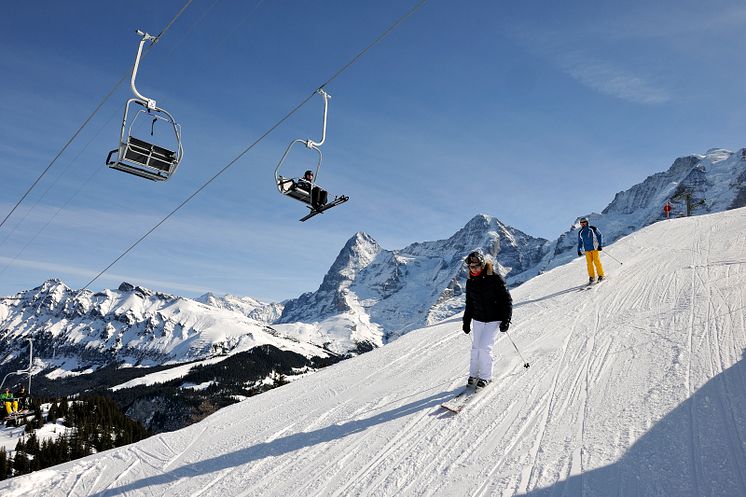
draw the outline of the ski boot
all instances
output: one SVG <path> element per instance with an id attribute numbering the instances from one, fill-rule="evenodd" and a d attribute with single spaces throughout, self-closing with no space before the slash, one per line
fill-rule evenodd
<path id="1" fill-rule="evenodd" d="M 490 384 L 491 380 L 485 379 L 479 379 L 476 384 L 476 390 L 478 391 L 487 386 Z"/>

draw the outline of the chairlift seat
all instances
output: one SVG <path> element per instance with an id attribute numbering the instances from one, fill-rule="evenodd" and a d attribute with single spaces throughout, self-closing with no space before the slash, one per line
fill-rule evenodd
<path id="1" fill-rule="evenodd" d="M 125 151 L 124 158 L 147 167 L 151 167 L 165 172 L 170 173 L 175 164 L 176 153 L 163 147 L 149 143 L 134 137 L 130 136 Z"/>
<path id="2" fill-rule="evenodd" d="M 178 163 L 176 153 L 165 148 L 128 135 L 127 142 L 121 144 L 121 148 L 110 153 L 107 163 L 111 168 L 156 181 L 166 181 L 177 167 Z M 119 160 L 112 161 L 111 157 L 115 152 L 120 152 Z"/>
<path id="3" fill-rule="evenodd" d="M 280 176 L 278 180 L 278 187 L 282 193 L 297 200 L 301 201 L 307 204 L 311 204 L 311 196 L 309 192 L 301 187 L 296 181 L 291 178 L 285 178 Z"/>

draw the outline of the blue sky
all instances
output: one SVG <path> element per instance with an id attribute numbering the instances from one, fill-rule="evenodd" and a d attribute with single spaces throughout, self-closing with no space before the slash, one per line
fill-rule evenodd
<path id="1" fill-rule="evenodd" d="M 92 290 L 115 287 L 123 280 L 188 297 L 210 291 L 279 301 L 316 288 L 346 240 L 359 230 L 367 232 L 388 249 L 450 236 L 478 213 L 489 214 L 533 236 L 555 239 L 580 215 L 604 209 L 616 193 L 669 166 L 676 157 L 720 147 L 735 150 L 746 146 L 746 66 L 743 62 L 746 5 L 737 1 L 451 2 L 433 0 L 332 83 L 327 140 L 319 182 L 334 194 L 348 194 L 351 201 L 304 224 L 297 221 L 305 212 L 301 203 L 279 196 L 273 185 L 274 167 L 291 139 L 320 136 L 321 97 L 314 98 L 93 284 Z M 119 119 L 130 88 L 123 84 L 0 230 L 0 296 L 31 288 L 48 278 L 58 278 L 79 289 L 329 77 L 415 3 L 402 1 L 196 0 L 142 61 L 137 88 L 172 113 L 183 127 L 184 159 L 176 175 L 167 183 L 155 183 L 105 168 L 106 153 L 117 146 Z M 118 80 L 130 71 L 138 40 L 136 28 L 158 34 L 183 4 L 184 0 L 17 2 L 0 17 L 0 92 L 0 220 L 6 214 Z M 302 150 L 288 167 L 305 168 Z"/>

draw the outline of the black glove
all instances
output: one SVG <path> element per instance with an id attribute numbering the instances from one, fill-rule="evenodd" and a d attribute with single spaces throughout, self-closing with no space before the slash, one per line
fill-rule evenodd
<path id="1" fill-rule="evenodd" d="M 581 251 L 579 250 L 578 249 L 577 254 L 578 256 L 582 256 L 583 255 Z"/>
<path id="2" fill-rule="evenodd" d="M 598 249 L 600 251 L 604 250 L 603 249 L 603 247 L 599 246 Z"/>
<path id="3" fill-rule="evenodd" d="M 501 332 L 507 332 L 509 328 L 510 324 L 510 320 L 505 320 L 500 323 L 499 328 Z"/>
<path id="4" fill-rule="evenodd" d="M 470 332 L 470 326 L 465 321 L 462 325 L 462 329 L 465 334 L 469 334 Z"/>

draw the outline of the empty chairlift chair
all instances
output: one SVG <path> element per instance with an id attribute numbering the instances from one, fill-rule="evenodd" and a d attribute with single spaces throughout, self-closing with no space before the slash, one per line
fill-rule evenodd
<path id="1" fill-rule="evenodd" d="M 108 156 L 106 162 L 110 168 L 156 181 L 167 181 L 176 170 L 182 158 L 183 152 L 181 140 L 181 130 L 171 114 L 164 109 L 158 107 L 155 100 L 143 96 L 136 88 L 135 82 L 144 44 L 148 41 L 157 39 L 149 34 L 138 31 L 141 37 L 131 76 L 131 88 L 136 98 L 130 98 L 125 106 L 120 134 L 119 147 L 111 151 Z M 150 130 L 151 137 L 155 135 L 155 124 L 160 121 L 164 122 L 173 133 L 173 151 L 165 146 L 132 136 L 135 124 L 141 116 L 144 119 L 152 119 Z M 132 105 L 141 107 L 130 120 L 130 109 Z"/>

